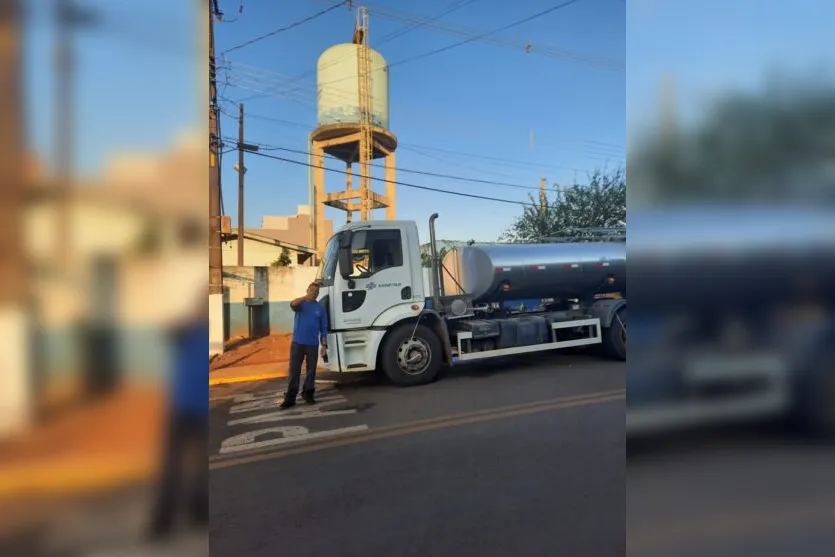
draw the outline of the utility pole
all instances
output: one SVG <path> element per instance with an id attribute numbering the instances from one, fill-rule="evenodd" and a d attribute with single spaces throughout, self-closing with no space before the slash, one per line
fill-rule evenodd
<path id="1" fill-rule="evenodd" d="M 219 118 L 217 102 L 214 27 L 214 16 L 219 13 L 216 0 L 211 0 L 211 6 L 209 13 L 209 155 L 209 282 L 210 294 L 222 294 L 222 261 L 220 219 L 220 179 L 219 156 L 220 139 L 219 134 Z"/>
<path id="2" fill-rule="evenodd" d="M 32 322 L 30 316 L 30 290 L 28 286 L 26 250 L 22 241 L 26 190 L 25 163 L 26 155 L 23 117 L 24 111 L 22 91 L 23 83 L 21 64 L 21 31 L 23 24 L 21 0 L 0 2 L 0 105 L 0 146 L 0 168 L 4 169 L 3 185 L 0 189 L 0 214 L 5 232 L 0 238 L 0 328 L 5 347 L 0 353 L 0 439 L 25 433 L 34 416 L 32 372 L 33 368 L 31 344 Z"/>
<path id="3" fill-rule="evenodd" d="M 54 56 L 54 64 L 56 84 L 54 88 L 54 121 L 55 131 L 54 138 L 55 180 L 58 187 L 57 206 L 58 214 L 56 230 L 56 260 L 64 270 L 72 258 L 73 231 L 71 210 L 73 162 L 74 156 L 73 139 L 75 107 L 74 85 L 75 59 L 72 44 L 72 34 L 76 28 L 90 27 L 94 23 L 95 19 L 92 13 L 76 6 L 72 0 L 55 0 L 56 37 Z"/>
<path id="4" fill-rule="evenodd" d="M 73 64 L 74 60 L 71 41 L 72 11 L 73 7 L 68 0 L 57 0 L 55 5 L 57 24 L 54 57 L 56 83 L 54 89 L 54 107 L 55 129 L 54 139 L 55 177 L 59 193 L 56 199 L 57 218 L 56 223 L 56 261 L 65 272 L 71 258 L 69 251 L 72 231 L 71 210 L 72 165 L 73 153 L 72 147 L 73 101 Z"/>
<path id="5" fill-rule="evenodd" d="M 237 263 L 239 267 L 244 267 L 244 178 L 246 171 L 244 164 L 244 106 L 242 102 L 239 106 L 238 141 L 238 240 L 238 258 Z"/>

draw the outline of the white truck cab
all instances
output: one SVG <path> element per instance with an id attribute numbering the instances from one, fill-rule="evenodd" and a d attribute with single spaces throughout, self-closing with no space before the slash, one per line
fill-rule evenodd
<path id="1" fill-rule="evenodd" d="M 403 322 L 415 321 L 424 309 L 429 286 L 424 284 L 419 241 L 416 224 L 412 221 L 387 220 L 350 223 L 341 228 L 328 242 L 316 277 L 320 287 L 320 300 L 328 313 L 329 323 L 327 367 L 332 371 L 370 371 L 376 369 L 382 341 L 393 325 Z"/>

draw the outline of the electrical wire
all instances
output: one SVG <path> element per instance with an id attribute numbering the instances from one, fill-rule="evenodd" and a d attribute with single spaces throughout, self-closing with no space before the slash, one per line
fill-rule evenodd
<path id="1" fill-rule="evenodd" d="M 411 21 L 404 27 L 394 31 L 384 36 L 380 41 L 376 42 L 374 46 L 377 47 L 390 41 L 400 37 L 416 29 L 437 21 L 447 15 L 479 0 L 458 0 L 452 4 L 443 12 L 435 16 L 423 18 L 418 21 Z M 315 74 L 317 70 L 312 69 L 301 73 L 286 82 L 284 85 L 288 85 L 302 80 Z M 330 62 L 323 66 L 322 69 L 328 68 L 348 60 L 353 55 L 351 54 Z M 245 100 L 251 100 L 261 96 L 257 94 L 246 98 Z"/>
<path id="2" fill-rule="evenodd" d="M 512 165 L 524 168 L 549 169 L 577 172 L 585 172 L 590 169 L 571 168 L 545 163 L 518 160 L 516 159 L 496 157 L 487 155 L 482 155 L 416 144 L 406 143 L 400 143 L 398 148 L 404 148 L 408 150 L 420 149 L 445 154 L 452 156 L 476 159 L 502 164 L 503 166 Z M 247 117 L 269 121 L 285 126 L 308 130 L 313 128 L 316 124 L 304 124 L 280 119 L 255 113 L 247 113 Z M 237 114 L 223 113 L 232 118 L 237 119 Z"/>
<path id="3" fill-rule="evenodd" d="M 233 23 L 239 20 L 242 16 L 244 8 L 243 0 L 239 0 L 239 5 L 235 19 L 224 19 L 224 12 L 221 11 L 217 14 L 221 17 L 219 23 Z"/>
<path id="4" fill-rule="evenodd" d="M 558 48 L 538 43 L 532 44 L 528 39 L 488 36 L 481 30 L 447 23 L 429 22 L 421 15 L 394 9 L 389 6 L 366 2 L 365 5 L 377 16 L 397 22 L 418 24 L 422 27 L 454 36 L 476 40 L 482 43 L 505 47 L 518 51 L 523 51 L 527 54 L 536 54 L 559 60 L 583 64 L 610 71 L 624 72 L 624 67 L 623 61 L 585 54 L 562 48 Z"/>
<path id="5" fill-rule="evenodd" d="M 284 100 L 288 100 L 301 105 L 315 107 L 316 103 L 314 99 L 302 93 L 299 90 L 292 89 L 281 91 L 280 88 L 287 89 L 280 85 L 273 86 L 260 82 L 260 76 L 250 73 L 248 70 L 241 70 L 242 75 L 234 81 L 225 80 L 221 83 L 226 86 L 234 87 L 243 91 L 255 92 L 257 94 L 247 97 L 239 102 L 244 102 L 254 97 L 269 95 Z M 619 145 L 587 141 L 582 149 L 577 150 L 594 159 L 624 159 L 624 148 Z M 356 102 L 355 95 L 351 95 L 347 91 L 341 91 L 332 87 L 328 94 L 337 99 L 344 99 L 346 103 Z M 457 118 L 464 122 L 466 120 L 459 115 L 448 114 L 445 118 Z M 467 125 L 474 121 L 466 119 Z M 514 128 L 513 134 L 519 130 Z M 299 91 L 297 95 L 294 92 Z"/>
<path id="6" fill-rule="evenodd" d="M 567 1 L 549 8 L 538 13 L 493 30 L 458 42 L 450 45 L 393 63 L 388 66 L 389 68 L 419 60 L 441 53 L 489 36 L 515 27 L 552 13 L 558 10 L 565 8 L 581 0 L 567 0 Z"/>
<path id="7" fill-rule="evenodd" d="M 405 168 L 397 166 L 397 171 L 432 177 L 490 185 L 509 187 L 530 190 L 539 190 L 539 187 L 529 186 L 514 183 L 497 181 L 432 172 L 414 169 Z M 247 141 L 248 144 L 257 146 L 262 150 L 275 150 L 307 155 L 307 151 Z M 370 163 L 369 166 L 377 168 L 385 168 L 385 165 Z M 232 142 L 237 143 L 236 139 L 226 136 L 225 140 Z M 330 157 L 336 160 L 340 160 L 335 157 Z"/>
<path id="8" fill-rule="evenodd" d="M 368 177 L 369 179 L 405 187 L 438 193 L 502 203 L 530 207 L 536 206 L 532 203 L 505 199 L 440 189 L 436 188 L 403 182 L 395 180 L 390 180 L 372 177 Z M 322 169 L 329 172 L 338 173 L 344 175 L 348 175 L 347 171 L 327 168 L 327 167 L 260 152 L 252 151 L 250 154 L 306 167 Z"/>
<path id="9" fill-rule="evenodd" d="M 417 22 L 415 22 L 399 30 L 396 30 L 384 36 L 379 42 L 375 43 L 375 47 L 405 35 L 418 28 L 434 22 L 449 14 L 475 2 L 479 0 L 459 0 L 448 6 L 446 10 L 435 16 L 429 17 Z"/>
<path id="10" fill-rule="evenodd" d="M 278 29 L 255 38 L 223 51 L 224 54 L 243 48 L 264 39 L 295 28 L 320 17 L 348 3 L 349 0 L 343 0 L 343 1 L 308 17 Z"/>

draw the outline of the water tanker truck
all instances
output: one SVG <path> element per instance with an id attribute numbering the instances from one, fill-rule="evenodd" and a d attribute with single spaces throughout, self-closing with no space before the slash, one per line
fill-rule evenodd
<path id="1" fill-rule="evenodd" d="M 720 426 L 733 422 L 756 422 L 789 418 L 792 423 L 820 433 L 835 433 L 835 218 L 831 208 L 795 207 L 787 206 L 686 206 L 649 210 L 630 210 L 629 250 L 632 291 L 631 354 L 628 362 L 626 428 L 629 437 L 694 427 Z"/>
<path id="2" fill-rule="evenodd" d="M 320 301 L 330 316 L 326 365 L 330 371 L 345 372 L 382 370 L 396 386 L 415 386 L 433 381 L 444 367 L 463 362 L 551 350 L 597 345 L 611 358 L 626 359 L 626 257 L 624 242 L 474 245 L 455 250 L 439 261 L 434 225 L 437 213 L 429 220 L 431 260 L 428 276 L 424 273 L 417 227 L 413 221 L 384 220 L 349 223 L 339 230 L 326 246 L 316 279 L 321 284 Z M 524 311 L 508 310 L 509 301 L 537 299 L 537 306 Z"/>

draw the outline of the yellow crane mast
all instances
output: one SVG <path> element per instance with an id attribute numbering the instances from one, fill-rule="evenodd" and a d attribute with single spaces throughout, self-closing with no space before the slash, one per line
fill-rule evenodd
<path id="1" fill-rule="evenodd" d="M 372 188 L 370 183 L 371 163 L 373 156 L 373 135 L 372 130 L 373 100 L 370 93 L 371 63 L 370 52 L 368 46 L 368 14 L 366 8 L 363 6 L 358 8 L 353 42 L 357 45 L 358 75 L 358 97 L 360 132 L 359 146 L 360 190 L 360 214 L 361 220 L 369 220 L 371 216 L 372 198 Z"/>

